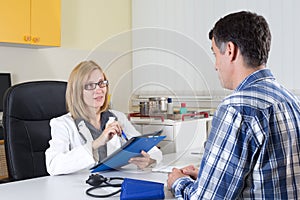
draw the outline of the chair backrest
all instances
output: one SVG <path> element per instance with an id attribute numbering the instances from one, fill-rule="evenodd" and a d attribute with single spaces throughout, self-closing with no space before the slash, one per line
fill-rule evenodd
<path id="1" fill-rule="evenodd" d="M 62 115 L 66 113 L 65 94 L 67 82 L 59 81 L 35 81 L 18 84 L 11 87 L 6 91 L 4 98 L 3 124 L 4 130 L 4 139 L 9 179 L 13 181 L 43 176 L 48 175 L 45 163 L 45 152 L 49 145 L 48 141 L 49 141 L 51 137 L 49 121 L 54 117 Z"/>

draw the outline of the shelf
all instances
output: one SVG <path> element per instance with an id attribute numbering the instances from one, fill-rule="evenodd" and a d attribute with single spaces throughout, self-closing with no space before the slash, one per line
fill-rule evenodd
<path id="1" fill-rule="evenodd" d="M 207 118 L 209 117 L 209 113 L 207 112 L 205 112 L 201 111 L 203 112 L 198 112 L 182 114 L 165 114 L 163 113 L 155 115 L 143 115 L 139 113 L 130 113 L 129 112 L 128 117 L 129 122 L 133 117 L 143 118 L 147 118 L 160 119 L 162 123 L 163 121 L 164 123 L 165 119 L 178 120 L 185 121 L 186 116 L 187 117 L 194 118 L 203 116 L 203 118 Z"/>

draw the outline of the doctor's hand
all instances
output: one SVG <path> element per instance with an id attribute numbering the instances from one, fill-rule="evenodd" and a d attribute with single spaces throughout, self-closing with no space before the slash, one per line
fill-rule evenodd
<path id="1" fill-rule="evenodd" d="M 108 141 L 112 139 L 114 135 L 116 135 L 120 136 L 122 131 L 122 129 L 120 125 L 117 121 L 115 121 L 106 126 L 106 127 L 103 131 L 101 135 L 96 139 L 93 141 L 92 145 L 93 149 L 97 149 L 101 146 L 105 145 Z"/>
<path id="2" fill-rule="evenodd" d="M 167 183 L 168 189 L 171 189 L 174 182 L 179 178 L 184 177 L 188 177 L 188 175 L 185 175 L 182 171 L 182 170 L 177 168 L 173 168 L 171 173 L 168 174 L 168 178 Z"/>
<path id="3" fill-rule="evenodd" d="M 140 169 L 144 169 L 152 164 L 153 164 L 157 161 L 153 159 L 151 159 L 149 154 L 144 151 L 141 152 L 142 156 L 136 157 L 131 158 L 128 162 L 133 164 L 138 165 L 136 166 Z"/>

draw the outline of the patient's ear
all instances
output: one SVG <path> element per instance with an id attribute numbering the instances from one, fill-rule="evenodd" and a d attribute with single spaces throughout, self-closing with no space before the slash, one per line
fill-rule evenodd
<path id="1" fill-rule="evenodd" d="M 228 42 L 226 48 L 226 52 L 230 58 L 230 61 L 234 61 L 237 57 L 238 50 L 239 50 L 237 46 L 232 42 Z"/>

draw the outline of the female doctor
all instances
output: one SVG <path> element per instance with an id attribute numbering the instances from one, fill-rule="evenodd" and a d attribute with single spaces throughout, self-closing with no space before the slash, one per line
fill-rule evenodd
<path id="1" fill-rule="evenodd" d="M 68 113 L 60 117 L 54 118 L 50 121 L 52 139 L 49 141 L 50 147 L 45 151 L 46 159 L 46 165 L 48 173 L 52 175 L 66 174 L 71 173 L 94 166 L 97 162 L 105 158 L 115 150 L 119 148 L 124 140 L 121 133 L 124 131 L 129 139 L 140 134 L 127 119 L 125 114 L 114 110 L 108 110 L 108 94 L 109 86 L 108 81 L 101 67 L 92 61 L 83 61 L 74 68 L 70 75 L 67 86 L 66 95 L 66 101 Z M 131 158 L 128 162 L 135 164 L 140 170 L 154 165 L 162 160 L 162 153 L 157 147 L 153 147 L 148 153 L 141 151 L 142 156 Z"/>

